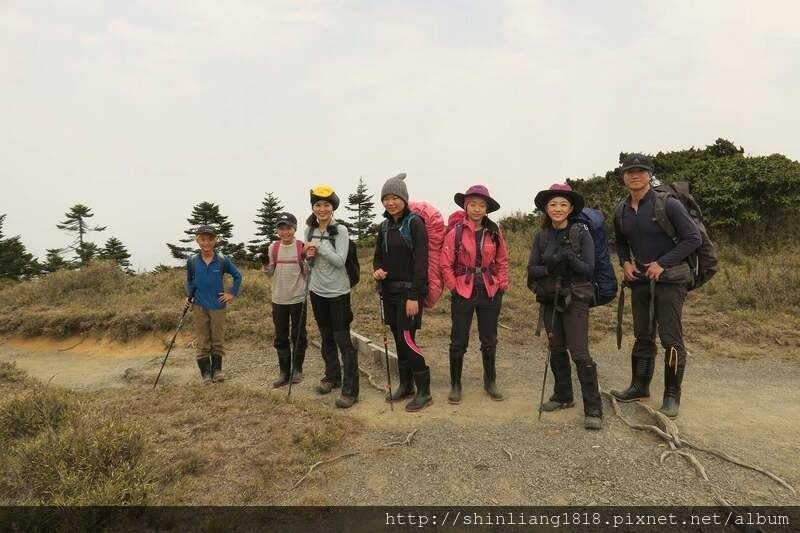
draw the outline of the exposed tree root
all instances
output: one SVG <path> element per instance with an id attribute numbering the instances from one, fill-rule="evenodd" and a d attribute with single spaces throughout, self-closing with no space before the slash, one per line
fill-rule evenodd
<path id="1" fill-rule="evenodd" d="M 394 447 L 399 446 L 411 446 L 414 437 L 419 430 L 418 428 L 407 434 L 404 440 L 390 442 L 382 446 L 370 450 L 350 452 L 343 454 L 324 460 L 319 461 L 313 464 L 305 474 L 293 484 L 291 490 L 294 490 L 304 482 L 312 472 L 320 466 L 337 462 L 344 459 Z"/>
<path id="2" fill-rule="evenodd" d="M 664 463 L 667 459 L 673 455 L 681 456 L 690 463 L 704 481 L 710 481 L 704 465 L 688 449 L 704 452 L 736 465 L 759 472 L 773 480 L 796 496 L 796 491 L 792 485 L 766 469 L 749 464 L 722 451 L 703 447 L 693 444 L 680 436 L 677 424 L 662 413 L 641 402 L 632 402 L 637 406 L 651 415 L 660 426 L 653 424 L 642 424 L 633 422 L 623 416 L 617 400 L 614 396 L 605 391 L 600 391 L 609 398 L 613 411 L 628 427 L 653 433 L 666 441 L 669 448 L 660 455 L 660 463 Z M 716 500 L 728 508 L 732 508 L 725 500 L 714 491 Z"/>

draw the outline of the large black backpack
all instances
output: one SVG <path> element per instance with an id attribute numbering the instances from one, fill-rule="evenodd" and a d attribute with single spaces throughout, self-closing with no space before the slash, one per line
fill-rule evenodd
<path id="1" fill-rule="evenodd" d="M 688 290 L 692 290 L 698 288 L 710 280 L 717 272 L 718 259 L 715 247 L 708 234 L 699 205 L 689 191 L 689 184 L 685 182 L 676 182 L 669 184 L 661 184 L 652 188 L 656 194 L 654 213 L 655 220 L 667 235 L 677 244 L 679 240 L 676 230 L 666 214 L 666 202 L 669 197 L 675 198 L 683 204 L 700 232 L 702 240 L 701 246 L 695 250 L 686 258 L 692 277 Z M 615 212 L 615 225 L 621 231 L 624 200 L 617 205 Z"/>
<path id="2" fill-rule="evenodd" d="M 345 266 L 351 288 L 358 284 L 360 280 L 360 264 L 358 259 L 356 242 L 348 238 L 348 250 L 345 262 Z M 335 250 L 336 244 L 335 237 L 338 233 L 337 226 L 332 226 L 328 228 L 328 236 L 322 237 L 329 240 L 334 248 Z M 307 242 L 311 240 L 313 229 L 309 228 L 306 237 Z"/>

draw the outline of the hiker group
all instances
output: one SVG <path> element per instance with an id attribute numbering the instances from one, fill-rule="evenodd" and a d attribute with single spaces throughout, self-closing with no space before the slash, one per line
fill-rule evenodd
<path id="1" fill-rule="evenodd" d="M 400 382 L 386 392 L 387 402 L 409 399 L 404 409 L 417 412 L 431 405 L 431 371 L 415 339 L 422 324 L 423 309 L 432 307 L 445 288 L 451 292 L 450 381 L 449 404 L 462 402 L 462 371 L 474 315 L 477 319 L 485 391 L 493 401 L 505 398 L 497 384 L 498 324 L 504 295 L 509 286 L 509 250 L 499 225 L 488 216 L 501 207 L 484 185 L 474 185 L 453 196 L 458 208 L 445 224 L 440 212 L 426 202 L 411 201 L 403 173 L 387 180 L 380 191 L 385 216 L 378 229 L 371 272 L 378 289 L 381 319 L 395 340 Z M 623 160 L 620 170 L 629 195 L 618 204 L 613 216 L 616 250 L 623 274 L 618 303 L 617 343 L 619 348 L 625 289 L 629 287 L 635 340 L 631 356 L 631 383 L 626 389 L 610 391 L 620 402 L 647 399 L 656 361 L 656 331 L 665 352 L 663 402 L 660 410 L 667 416 L 677 417 L 687 357 L 681 322 L 682 307 L 688 291 L 703 284 L 715 271 L 715 257 L 696 204 L 682 185 L 652 185 L 654 166 L 646 156 L 634 153 Z M 341 388 L 336 407 L 351 408 L 359 399 L 358 352 L 351 339 L 350 327 L 353 317 L 350 294 L 360 275 L 355 245 L 349 238 L 347 228 L 333 217 L 340 200 L 332 188 L 323 184 L 310 190 L 311 211 L 300 240 L 296 216 L 282 212 L 277 221 L 277 239 L 260 256 L 264 271 L 272 277 L 271 291 L 274 343 L 279 363 L 279 376 L 271 385 L 276 388 L 301 382 L 308 343 L 306 324 L 308 299 L 320 335 L 324 374 L 315 389 L 322 395 Z M 534 234 L 527 268 L 528 284 L 539 304 L 537 335 L 543 325 L 548 337 L 548 363 L 554 377 L 553 394 L 540 404 L 540 412 L 574 407 L 570 358 L 574 364 L 582 396 L 586 429 L 601 429 L 602 411 L 597 366 L 589 350 L 588 323 L 590 308 L 612 302 L 619 288 L 611 265 L 602 212 L 585 206 L 585 199 L 567 184 L 556 184 L 536 195 L 533 203 L 541 214 L 541 227 Z M 204 383 L 222 381 L 224 306 L 239 293 L 242 276 L 230 260 L 215 251 L 216 230 L 204 225 L 196 231 L 200 251 L 187 260 L 186 305 L 194 305 L 198 351 L 197 360 Z M 227 271 L 235 280 L 227 293 L 222 279 Z"/>

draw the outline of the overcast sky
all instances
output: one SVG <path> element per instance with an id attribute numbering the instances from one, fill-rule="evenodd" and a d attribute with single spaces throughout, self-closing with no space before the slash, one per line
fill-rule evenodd
<path id="1" fill-rule="evenodd" d="M 73 203 L 88 204 L 107 231 L 92 239 L 99 244 L 115 235 L 130 248 L 136 268 L 173 263 L 164 243 L 180 239 L 192 206 L 203 200 L 218 203 L 234 224 L 234 241 L 252 239 L 254 214 L 266 192 L 275 192 L 300 219 L 309 214 L 308 189 L 319 182 L 333 185 L 344 199 L 362 175 L 376 196 L 386 178 L 404 170 L 412 198 L 430 200 L 447 215 L 454 208 L 453 193 L 483 182 L 503 206 L 500 214 L 531 209 L 534 192 L 566 178 L 588 177 L 615 167 L 619 151 L 656 151 L 705 146 L 721 136 L 743 146 L 748 154 L 782 153 L 799 160 L 800 92 L 800 2 L 793 1 L 482 1 L 186 1 L 152 0 L 43 2 L 0 0 L 0 214 L 7 213 L 6 235 L 21 234 L 26 247 L 37 256 L 68 243 L 70 238 L 54 226 Z"/>

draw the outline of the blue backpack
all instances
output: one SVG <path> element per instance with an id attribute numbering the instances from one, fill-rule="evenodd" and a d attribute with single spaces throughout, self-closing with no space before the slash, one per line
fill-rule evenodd
<path id="1" fill-rule="evenodd" d="M 579 228 L 582 224 L 588 229 L 594 242 L 594 249 L 595 263 L 592 281 L 594 292 L 592 306 L 604 305 L 614 300 L 618 289 L 616 276 L 610 261 L 607 236 L 605 226 L 605 218 L 602 212 L 596 209 L 586 207 L 580 212 L 571 217 L 571 222 L 578 222 L 570 227 L 570 240 L 576 253 L 580 254 L 580 242 L 577 236 L 578 229 L 573 233 L 573 228 Z"/>

